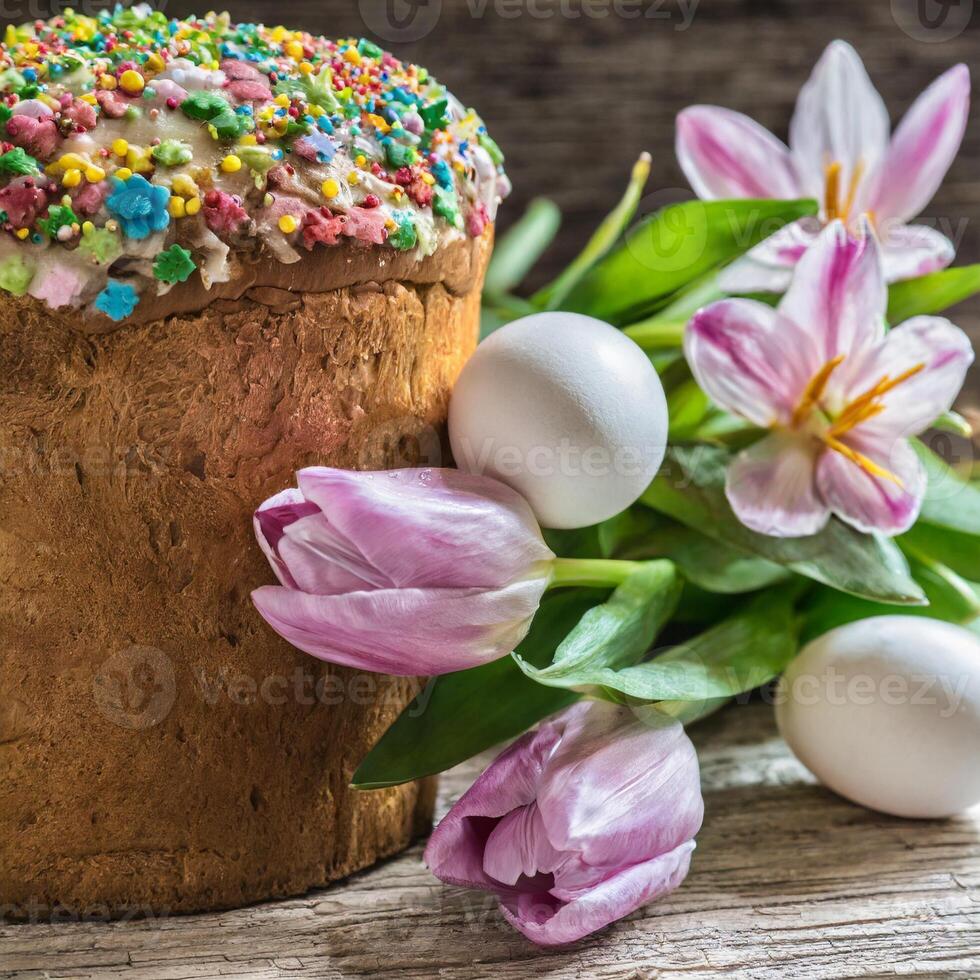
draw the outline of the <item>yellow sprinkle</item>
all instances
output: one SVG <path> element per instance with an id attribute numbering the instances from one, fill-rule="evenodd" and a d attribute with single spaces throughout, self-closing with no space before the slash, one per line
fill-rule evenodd
<path id="1" fill-rule="evenodd" d="M 272 41 L 279 43 L 285 39 L 290 34 L 283 26 L 277 26 L 271 30 L 270 35 Z"/>
<path id="2" fill-rule="evenodd" d="M 97 105 L 97 100 L 93 93 L 86 93 L 80 97 L 82 101 L 84 101 L 91 105 Z"/>
<path id="3" fill-rule="evenodd" d="M 127 167 L 120 167 L 115 171 L 114 175 L 122 180 L 127 180 L 133 175 L 133 171 Z"/>
<path id="4" fill-rule="evenodd" d="M 282 93 L 282 94 L 277 95 L 273 101 L 275 104 L 281 107 L 288 107 L 290 104 L 290 99 L 286 94 Z"/>
<path id="5" fill-rule="evenodd" d="M 340 189 L 338 181 L 332 178 L 327 178 L 321 185 L 321 190 L 324 196 L 329 199 L 335 198 L 339 193 Z"/>
<path id="6" fill-rule="evenodd" d="M 367 161 L 365 155 L 359 154 L 355 159 L 356 165 L 360 167 L 364 167 Z"/>
<path id="7" fill-rule="evenodd" d="M 61 198 L 61 204 L 66 207 L 70 207 L 72 202 L 70 195 L 66 194 Z"/>
<path id="8" fill-rule="evenodd" d="M 240 144 L 249 146 L 253 145 L 257 145 L 257 140 L 254 134 L 250 133 L 243 135 L 240 139 Z"/>
<path id="9" fill-rule="evenodd" d="M 304 54 L 304 49 L 302 44 L 296 40 L 288 43 L 284 46 L 284 50 L 287 56 L 294 59 L 301 59 Z"/>
<path id="10" fill-rule="evenodd" d="M 185 200 L 179 196 L 171 196 L 168 205 L 168 209 L 171 216 L 175 218 L 182 218 L 186 213 Z"/>
<path id="11" fill-rule="evenodd" d="M 81 228 L 83 234 L 87 235 L 92 233 L 95 229 L 95 225 L 90 221 L 87 220 L 82 223 Z"/>
<path id="12" fill-rule="evenodd" d="M 128 141 L 119 137 L 118 139 L 114 140 L 112 144 L 112 149 L 113 153 L 120 157 L 124 157 L 128 154 L 129 146 Z"/>
<path id="13" fill-rule="evenodd" d="M 166 65 L 160 55 L 154 52 L 149 55 L 146 63 L 149 68 L 156 72 L 162 71 Z"/>
<path id="14" fill-rule="evenodd" d="M 26 239 L 29 234 L 29 228 L 19 228 L 15 233 L 18 238 L 22 240 Z"/>
<path id="15" fill-rule="evenodd" d="M 193 180 L 186 174 L 181 174 L 174 177 L 172 183 L 172 188 L 174 193 L 187 197 L 192 197 L 196 195 L 197 191 L 197 186 Z"/>
<path id="16" fill-rule="evenodd" d="M 345 60 L 352 64 L 357 65 L 361 64 L 361 57 L 356 48 L 352 47 L 346 49 L 343 56 Z"/>
<path id="17" fill-rule="evenodd" d="M 81 171 L 75 168 L 71 168 L 66 170 L 62 179 L 63 186 L 72 188 L 77 186 L 81 183 L 82 177 Z"/>
<path id="18" fill-rule="evenodd" d="M 426 172 L 422 174 L 422 178 L 425 183 L 431 186 L 435 183 L 435 178 L 429 173 Z"/>
<path id="19" fill-rule="evenodd" d="M 299 65 L 299 69 L 302 74 L 307 75 L 312 74 L 314 69 L 312 64 L 304 61 Z"/>
<path id="20" fill-rule="evenodd" d="M 242 161 L 236 154 L 229 154 L 224 157 L 220 165 L 222 171 L 226 173 L 234 173 L 239 171 L 242 166 Z"/>
<path id="21" fill-rule="evenodd" d="M 99 87 L 106 90 L 112 90 L 116 88 L 117 82 L 115 76 L 108 74 L 103 74 L 99 79 Z"/>
<path id="22" fill-rule="evenodd" d="M 376 129 L 383 133 L 387 133 L 390 129 L 390 125 L 380 116 L 376 114 L 368 114 L 368 119 Z"/>
<path id="23" fill-rule="evenodd" d="M 122 73 L 119 79 L 119 85 L 127 94 L 134 95 L 140 94 L 143 90 L 145 85 L 145 80 L 139 72 L 129 69 Z"/>
<path id="24" fill-rule="evenodd" d="M 360 176 L 357 171 L 351 171 L 347 176 L 348 182 L 352 185 L 357 185 L 360 181 Z"/>
<path id="25" fill-rule="evenodd" d="M 201 199 L 198 197 L 193 197 L 186 202 L 186 214 L 190 216 L 196 215 L 201 209 Z"/>
<path id="26" fill-rule="evenodd" d="M 289 234 L 295 231 L 298 226 L 298 222 L 294 216 L 287 214 L 279 217 L 278 225 L 281 231 L 285 234 Z"/>
<path id="27" fill-rule="evenodd" d="M 104 169 L 95 165 L 91 165 L 85 169 L 85 178 L 90 183 L 97 183 L 105 179 L 106 173 Z"/>

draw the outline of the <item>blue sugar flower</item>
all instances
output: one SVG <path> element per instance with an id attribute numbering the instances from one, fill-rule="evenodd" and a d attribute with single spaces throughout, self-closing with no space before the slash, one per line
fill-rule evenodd
<path id="1" fill-rule="evenodd" d="M 130 315 L 139 301 L 138 295 L 131 284 L 117 280 L 109 279 L 105 287 L 96 297 L 94 303 L 95 307 L 112 319 L 118 321 L 123 319 Z"/>
<path id="2" fill-rule="evenodd" d="M 170 218 L 168 207 L 170 192 L 168 188 L 152 184 L 138 173 L 124 181 L 116 177 L 112 178 L 114 191 L 105 201 L 109 211 L 118 218 L 125 235 L 134 239 L 144 239 L 153 232 L 163 230 L 168 226 Z"/>

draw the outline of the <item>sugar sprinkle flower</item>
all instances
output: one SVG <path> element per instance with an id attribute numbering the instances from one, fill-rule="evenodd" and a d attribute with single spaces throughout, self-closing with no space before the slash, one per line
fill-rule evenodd
<path id="1" fill-rule="evenodd" d="M 96 308 L 114 320 L 118 321 L 124 319 L 132 313 L 139 300 L 138 294 L 132 285 L 118 280 L 109 279 L 105 287 L 97 296 L 94 303 Z"/>
<path id="2" fill-rule="evenodd" d="M 130 238 L 139 240 L 148 237 L 151 233 L 164 230 L 168 226 L 170 218 L 168 207 L 171 192 L 168 188 L 152 184 L 139 174 L 135 174 L 124 180 L 117 177 L 112 177 L 113 192 L 106 200 L 106 206 L 119 220 L 125 235 Z"/>
<path id="3" fill-rule="evenodd" d="M 172 284 L 186 281 L 197 267 L 191 256 L 191 252 L 176 243 L 157 255 L 153 268 L 155 277 L 163 282 Z"/>
<path id="4" fill-rule="evenodd" d="M 704 812 L 695 750 L 680 722 L 652 712 L 640 722 L 628 708 L 601 702 L 585 702 L 573 706 L 509 746 L 462 796 L 432 834 L 423 858 L 434 874 L 448 883 L 487 890 L 498 896 L 503 916 L 534 943 L 550 946 L 576 941 L 677 888 L 686 876 Z"/>
<path id="5" fill-rule="evenodd" d="M 678 114 L 676 147 L 679 163 L 697 195 L 702 199 L 745 198 L 815 198 L 821 206 L 820 219 L 801 219 L 765 240 L 722 274 L 722 287 L 730 292 L 783 291 L 787 286 L 794 266 L 819 233 L 822 224 L 841 219 L 853 235 L 863 214 L 871 215 L 881 241 L 886 280 L 890 282 L 919 276 L 949 265 L 954 256 L 954 245 L 937 230 L 908 223 L 930 202 L 958 151 L 966 125 L 970 93 L 970 72 L 963 63 L 948 70 L 921 94 L 890 138 L 888 110 L 869 78 L 859 55 L 844 41 L 835 41 L 827 48 L 800 92 L 790 127 L 789 148 L 752 119 L 740 113 L 713 106 L 693 106 Z"/>
<path id="6" fill-rule="evenodd" d="M 714 303 L 696 313 L 685 334 L 685 354 L 698 383 L 718 405 L 770 431 L 770 435 L 738 454 L 727 474 L 726 493 L 734 511 L 745 525 L 762 533 L 785 538 L 819 532 L 832 512 L 861 531 L 895 535 L 908 529 L 917 517 L 926 483 L 921 463 L 908 441 L 951 407 L 974 355 L 967 335 L 943 317 L 917 316 L 886 333 L 884 317 L 887 300 L 877 241 L 866 223 L 855 240 L 838 220 L 829 225 L 799 263 L 790 288 L 776 309 L 752 300 L 732 298 Z"/>

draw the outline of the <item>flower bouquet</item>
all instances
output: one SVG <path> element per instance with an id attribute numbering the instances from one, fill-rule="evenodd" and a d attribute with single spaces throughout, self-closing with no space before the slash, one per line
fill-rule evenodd
<path id="1" fill-rule="evenodd" d="M 980 266 L 952 268 L 953 243 L 933 228 L 909 223 L 933 195 L 960 145 L 968 113 L 969 72 L 957 65 L 920 96 L 890 138 L 887 112 L 854 50 L 838 41 L 827 50 L 800 95 L 786 146 L 750 119 L 721 108 L 691 107 L 677 119 L 677 153 L 698 199 L 670 205 L 633 222 L 651 166 L 643 154 L 622 199 L 567 270 L 527 300 L 514 293 L 557 230 L 559 215 L 551 203 L 538 200 L 499 243 L 486 281 L 483 344 L 462 375 L 449 416 L 459 468 L 362 473 L 312 467 L 256 513 L 256 534 L 281 583 L 255 591 L 257 609 L 281 635 L 313 656 L 366 670 L 435 677 L 361 763 L 353 782 L 365 792 L 440 772 L 504 741 L 514 740 L 449 812 L 429 841 L 425 859 L 438 878 L 496 893 L 505 917 L 533 941 L 548 945 L 576 940 L 676 887 L 687 872 L 702 814 L 697 758 L 683 727 L 784 675 L 778 720 L 793 749 L 824 782 L 858 802 L 907 816 L 943 816 L 980 800 L 972 752 L 980 742 L 980 644 L 966 629 L 980 614 L 980 487 L 921 441 L 927 429 L 969 445 L 968 421 L 950 410 L 974 356 L 965 333 L 937 313 L 980 290 Z M 609 411 L 589 416 L 593 439 L 639 443 L 640 466 L 579 492 L 584 480 L 506 473 L 460 452 L 470 434 L 494 423 L 496 390 L 502 426 L 534 428 L 547 416 L 555 433 L 572 410 L 551 411 L 580 390 Z M 808 703 L 794 698 L 790 678 L 827 667 L 904 676 L 931 666 L 962 678 L 954 711 L 910 714 L 875 695 L 856 724 L 853 704 L 831 705 L 818 689 Z M 882 760 L 857 779 L 857 760 Z"/>

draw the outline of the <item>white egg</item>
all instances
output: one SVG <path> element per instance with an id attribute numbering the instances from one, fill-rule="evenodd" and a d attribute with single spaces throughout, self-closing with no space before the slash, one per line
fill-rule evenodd
<path id="1" fill-rule="evenodd" d="M 554 528 L 585 527 L 615 515 L 633 503 L 649 484 L 663 460 L 667 440 L 668 418 L 666 400 L 658 375 L 642 350 L 618 329 L 582 314 L 540 313 L 509 323 L 484 340 L 466 365 L 456 385 L 449 409 L 449 433 L 458 467 L 498 478 L 523 494 L 543 526 Z"/>
<path id="2" fill-rule="evenodd" d="M 980 638 L 963 628 L 923 617 L 892 615 L 866 619 L 834 629 L 808 644 L 788 668 L 779 685 L 776 713 L 781 733 L 799 760 L 833 791 L 867 807 L 903 817 L 932 818 L 949 816 L 980 802 Z"/>

